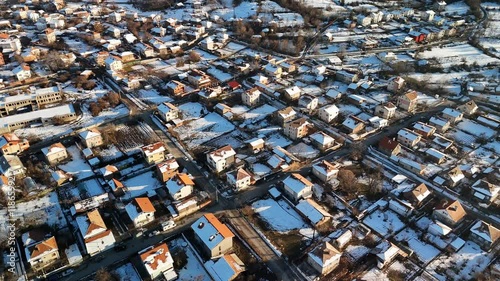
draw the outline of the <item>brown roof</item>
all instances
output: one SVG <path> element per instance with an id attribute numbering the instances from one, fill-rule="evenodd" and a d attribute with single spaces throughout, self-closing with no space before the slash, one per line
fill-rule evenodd
<path id="1" fill-rule="evenodd" d="M 112 165 L 107 165 L 106 167 L 105 165 L 105 170 L 106 170 L 113 173 L 118 172 L 118 168 L 116 166 Z"/>
<path id="2" fill-rule="evenodd" d="M 113 178 L 112 180 L 115 186 L 115 189 L 122 188 L 124 188 L 124 186 L 121 182 L 116 179 Z"/>
<path id="3" fill-rule="evenodd" d="M 405 96 L 410 100 L 416 100 L 418 95 L 417 96 L 417 92 L 415 91 L 410 91 L 406 93 Z"/>
<path id="4" fill-rule="evenodd" d="M 193 185 L 195 184 L 192 180 L 187 174 L 183 173 L 178 173 L 177 175 L 178 179 L 183 183 L 181 184 L 188 185 Z"/>
<path id="5" fill-rule="evenodd" d="M 334 256 L 341 254 L 335 247 L 328 242 L 324 242 L 320 246 L 315 249 L 314 248 L 313 254 L 321 259 L 322 262 L 324 263 Z"/>
<path id="6" fill-rule="evenodd" d="M 2 136 L 9 142 L 20 141 L 20 139 L 13 133 L 6 133 Z"/>
<path id="7" fill-rule="evenodd" d="M 102 238 L 108 236 L 111 232 L 111 230 L 108 230 L 93 236 L 86 239 L 85 238 L 85 242 L 86 244 Z"/>
<path id="8" fill-rule="evenodd" d="M 155 270 L 158 266 L 160 261 L 163 263 L 165 263 L 167 259 L 169 250 L 167 245 L 165 244 L 167 243 L 163 243 L 146 251 L 140 254 L 141 260 L 146 263 L 147 262 L 149 257 L 153 256 L 153 259 L 148 263 L 151 268 L 151 269 Z"/>
<path id="9" fill-rule="evenodd" d="M 164 144 L 161 142 L 158 142 L 142 147 L 142 150 L 146 153 L 151 153 L 157 150 L 162 147 L 164 147 Z"/>
<path id="10" fill-rule="evenodd" d="M 231 146 L 230 145 L 226 145 L 226 146 L 220 148 L 210 153 L 213 155 L 220 156 L 221 156 L 225 154 L 225 152 L 229 152 L 233 150 Z"/>
<path id="11" fill-rule="evenodd" d="M 10 36 L 6 33 L 0 33 L 0 39 L 8 39 L 9 37 Z"/>
<path id="12" fill-rule="evenodd" d="M 278 111 L 280 114 L 284 115 L 288 115 L 295 110 L 290 106 L 288 107 L 287 107 Z"/>
<path id="13" fill-rule="evenodd" d="M 303 183 L 308 186 L 312 186 L 313 184 L 308 180 L 300 174 L 296 173 L 293 173 L 292 176 Z"/>
<path id="14" fill-rule="evenodd" d="M 226 225 L 222 223 L 217 219 L 213 213 L 208 213 L 204 215 L 208 222 L 225 238 L 229 238 L 234 237 L 234 235 L 231 231 Z"/>
<path id="15" fill-rule="evenodd" d="M 445 210 L 455 223 L 461 220 L 466 214 L 466 212 L 458 200 L 454 200 L 456 201 L 450 202 L 444 201 L 443 203 L 436 207 L 436 209 L 441 210 Z"/>
<path id="16" fill-rule="evenodd" d="M 139 198 L 135 198 L 135 203 L 139 209 L 143 212 L 154 212 L 156 211 L 154 207 L 148 197 L 137 197 Z"/>
<path id="17" fill-rule="evenodd" d="M 416 187 L 411 191 L 414 197 L 417 198 L 420 196 L 425 194 L 428 190 L 427 186 L 423 183 L 422 183 Z"/>
<path id="18" fill-rule="evenodd" d="M 221 258 L 224 258 L 235 274 L 239 274 L 240 272 L 244 271 L 243 262 L 238 258 L 236 254 L 226 254 Z"/>
<path id="19" fill-rule="evenodd" d="M 384 137 L 379 143 L 379 148 L 381 148 L 388 151 L 392 151 L 399 145 L 398 141 L 394 138 L 392 139 L 388 137 Z"/>
<path id="20" fill-rule="evenodd" d="M 325 160 L 324 161 L 323 159 L 322 164 L 324 167 L 327 173 L 332 172 L 330 171 L 336 170 L 340 167 L 339 166 L 338 164 L 333 164 Z"/>
<path id="21" fill-rule="evenodd" d="M 236 176 L 236 180 L 238 181 L 245 178 L 250 177 L 252 176 L 247 172 L 247 171 L 242 168 L 241 168 L 237 170 Z"/>
<path id="22" fill-rule="evenodd" d="M 305 117 L 301 117 L 303 118 L 300 118 L 290 122 L 289 125 L 296 128 L 301 126 L 305 124 L 306 124 L 307 120 Z"/>
<path id="23" fill-rule="evenodd" d="M 87 213 L 87 216 L 89 220 L 89 226 L 87 230 L 87 234 L 92 232 L 93 230 L 102 228 L 106 230 L 106 226 L 97 208 L 94 210 Z"/>
<path id="24" fill-rule="evenodd" d="M 55 237 L 53 236 L 48 239 L 38 244 L 31 248 L 31 258 L 36 257 L 44 253 L 55 249 L 57 250 L 58 248 Z"/>

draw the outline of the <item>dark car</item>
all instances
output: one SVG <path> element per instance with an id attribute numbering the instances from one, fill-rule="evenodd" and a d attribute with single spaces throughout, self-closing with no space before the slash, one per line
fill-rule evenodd
<path id="1" fill-rule="evenodd" d="M 124 244 L 117 244 L 116 246 L 115 244 L 114 250 L 118 252 L 121 251 L 123 251 L 127 249 L 127 246 Z"/>

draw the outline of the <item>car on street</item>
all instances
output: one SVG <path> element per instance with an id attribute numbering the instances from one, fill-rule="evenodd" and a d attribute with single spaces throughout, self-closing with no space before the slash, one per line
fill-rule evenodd
<path id="1" fill-rule="evenodd" d="M 176 225 L 176 224 L 173 220 L 169 220 L 165 222 L 164 222 L 161 224 L 163 232 L 164 231 L 165 231 L 175 227 Z"/>
<path id="2" fill-rule="evenodd" d="M 127 248 L 126 244 L 122 243 L 119 243 L 115 245 L 114 248 L 115 251 L 118 252 L 126 250 Z"/>

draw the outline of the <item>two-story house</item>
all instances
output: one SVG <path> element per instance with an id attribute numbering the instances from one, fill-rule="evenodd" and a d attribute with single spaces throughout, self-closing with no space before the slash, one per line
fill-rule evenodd
<path id="1" fill-rule="evenodd" d="M 162 278 L 162 280 L 175 280 L 177 277 L 174 267 L 174 261 L 172 256 L 166 243 L 162 243 L 155 246 L 151 246 L 143 250 L 138 253 L 141 260 L 147 272 L 152 280 L 157 280 L 157 278 Z"/>
<path id="2" fill-rule="evenodd" d="M 235 190 L 239 190 L 243 189 L 247 187 L 251 184 L 252 178 L 252 177 L 249 172 L 242 168 L 240 168 L 234 171 L 233 171 L 226 174 L 226 178 L 229 185 L 233 187 Z"/>
<path id="3" fill-rule="evenodd" d="M 364 121 L 355 116 L 350 115 L 346 118 L 342 124 L 342 126 L 343 130 L 350 134 L 355 134 L 359 133 L 364 130 L 366 126 Z"/>
<path id="4" fill-rule="evenodd" d="M 378 147 L 381 152 L 389 156 L 397 156 L 401 151 L 401 146 L 398 141 L 394 138 L 384 137 L 383 139 L 379 141 Z"/>
<path id="5" fill-rule="evenodd" d="M 479 220 L 471 227 L 469 236 L 471 240 L 475 242 L 479 245 L 486 251 L 489 251 L 495 245 L 498 240 L 500 236 L 500 230 L 492 224 Z"/>
<path id="6" fill-rule="evenodd" d="M 242 96 L 241 96 L 243 104 L 252 107 L 258 104 L 259 104 L 260 100 L 261 93 L 259 89 L 257 88 L 253 88 L 249 90 L 242 93 Z"/>
<path id="7" fill-rule="evenodd" d="M 398 76 L 399 77 L 394 77 L 390 79 L 387 86 L 387 90 L 393 93 L 397 93 L 403 89 L 405 82 L 406 81 L 402 78 Z"/>
<path id="8" fill-rule="evenodd" d="M 2 155 L 0 158 L 0 173 L 4 175 L 6 177 L 16 176 L 17 177 L 21 177 L 25 175 L 26 169 L 18 156 L 14 155 Z"/>
<path id="9" fill-rule="evenodd" d="M 179 168 L 179 165 L 175 158 L 173 158 L 165 161 L 156 165 L 157 175 L 161 182 L 165 182 L 167 181 L 175 175 L 176 175 Z"/>
<path id="10" fill-rule="evenodd" d="M 491 183 L 483 179 L 480 179 L 475 182 L 471 187 L 474 196 L 478 201 L 488 203 L 493 203 L 497 198 L 500 191 L 500 186 Z"/>
<path id="11" fill-rule="evenodd" d="M 417 207 L 421 205 L 424 201 L 426 199 L 431 195 L 430 191 L 424 183 L 421 183 L 421 184 L 403 193 L 403 197 L 410 202 L 413 206 Z"/>
<path id="12" fill-rule="evenodd" d="M 408 112 L 414 112 L 416 108 L 417 104 L 417 99 L 418 95 L 416 91 L 410 91 L 399 97 L 397 102 L 397 106 L 404 110 Z"/>
<path id="13" fill-rule="evenodd" d="M 463 119 L 463 113 L 457 110 L 450 108 L 445 108 L 442 112 L 441 116 L 445 119 L 449 120 L 451 124 L 453 124 L 457 123 Z"/>
<path id="14" fill-rule="evenodd" d="M 39 271 L 53 264 L 60 259 L 58 246 L 56 240 L 54 236 L 34 237 L 35 230 L 24 233 L 22 237 L 25 248 L 25 253 L 27 262 L 28 262 L 33 270 Z"/>
<path id="15" fill-rule="evenodd" d="M 151 202 L 148 197 L 137 197 L 125 206 L 125 210 L 131 220 L 136 228 L 141 227 L 153 221 L 155 218 L 154 214 L 156 210 Z"/>
<path id="16" fill-rule="evenodd" d="M 308 253 L 307 258 L 307 263 L 310 265 L 322 276 L 326 275 L 335 269 L 339 264 L 342 253 L 332 245 L 329 242 L 325 241 Z"/>
<path id="17" fill-rule="evenodd" d="M 301 139 L 306 136 L 307 136 L 313 124 L 307 121 L 308 120 L 304 117 L 303 117 L 290 122 L 289 122 L 284 125 L 284 134 L 293 140 Z"/>
<path id="18" fill-rule="evenodd" d="M 104 64 L 106 67 L 108 69 L 114 72 L 117 72 L 122 70 L 123 68 L 123 64 L 121 58 L 117 56 L 111 55 L 105 59 Z"/>
<path id="19" fill-rule="evenodd" d="M 161 142 L 158 142 L 145 146 L 144 145 L 141 149 L 142 153 L 147 163 L 150 165 L 161 162 L 165 160 L 165 153 L 166 149 L 163 143 Z"/>
<path id="20" fill-rule="evenodd" d="M 233 241 L 234 235 L 228 227 L 224 224 L 212 213 L 207 213 L 194 222 L 191 226 L 197 243 L 202 247 L 204 255 L 211 259 L 221 256 L 231 250 L 233 246 Z"/>
<path id="21" fill-rule="evenodd" d="M 290 106 L 283 109 L 279 110 L 274 113 L 276 121 L 279 125 L 284 126 L 284 124 L 285 124 L 295 119 L 297 114 L 295 110 L 291 107 Z"/>
<path id="22" fill-rule="evenodd" d="M 328 182 L 332 179 L 337 178 L 338 173 L 339 171 L 340 165 L 336 163 L 334 164 L 329 162 L 325 160 L 322 161 L 318 163 L 317 163 L 312 166 L 312 173 L 319 179 L 324 182 Z"/>
<path id="23" fill-rule="evenodd" d="M 23 81 L 27 79 L 31 78 L 31 68 L 27 64 L 23 63 L 22 64 L 12 70 L 18 81 Z"/>
<path id="24" fill-rule="evenodd" d="M 375 114 L 380 117 L 388 120 L 392 119 L 395 115 L 396 111 L 396 107 L 393 103 L 389 102 L 381 104 L 380 104 L 376 106 L 375 110 Z"/>
<path id="25" fill-rule="evenodd" d="M 436 132 L 436 128 L 430 125 L 426 124 L 422 122 L 416 122 L 413 127 L 413 131 L 414 131 L 419 134 L 423 137 L 426 138 L 430 137 Z"/>
<path id="26" fill-rule="evenodd" d="M 102 135 L 99 131 L 98 129 L 94 128 L 93 129 L 87 130 L 80 133 L 79 132 L 79 136 L 82 142 L 85 146 L 85 147 L 90 148 L 97 147 L 103 145 L 103 139 Z"/>
<path id="27" fill-rule="evenodd" d="M 445 200 L 439 204 L 434 208 L 433 215 L 434 218 L 450 226 L 454 226 L 463 220 L 466 216 L 466 212 L 460 202 L 456 200 L 454 201 L 447 201 Z"/>
<path id="28" fill-rule="evenodd" d="M 220 172 L 226 169 L 232 165 L 235 161 L 235 157 L 236 153 L 230 145 L 227 145 L 207 154 L 207 162 L 210 167 L 217 172 Z"/>
<path id="29" fill-rule="evenodd" d="M 54 165 L 68 158 L 68 154 L 66 149 L 62 143 L 55 143 L 48 147 L 42 149 L 42 153 L 43 153 L 46 159 L 49 164 Z"/>
<path id="30" fill-rule="evenodd" d="M 469 101 L 459 106 L 457 109 L 465 115 L 469 116 L 475 114 L 478 110 L 479 109 L 476 103 L 472 100 Z"/>
<path id="31" fill-rule="evenodd" d="M 179 116 L 179 109 L 175 106 L 172 104 L 168 102 L 164 102 L 157 107 L 157 110 L 160 117 L 163 121 L 168 122 L 178 118 Z"/>
<path id="32" fill-rule="evenodd" d="M 446 132 L 450 127 L 451 124 L 449 120 L 447 119 L 436 116 L 434 116 L 429 119 L 429 124 L 434 127 L 437 128 L 435 129 L 441 133 L 442 133 Z"/>
<path id="33" fill-rule="evenodd" d="M 309 136 L 314 146 L 315 146 L 322 151 L 326 151 L 327 150 L 336 144 L 335 139 L 322 131 L 319 131 Z"/>
<path id="34" fill-rule="evenodd" d="M 301 95 L 301 89 L 297 86 L 293 86 L 288 88 L 286 88 L 284 93 L 287 100 L 293 101 L 299 99 Z"/>
<path id="35" fill-rule="evenodd" d="M 302 95 L 301 95 L 298 101 L 298 105 L 304 110 L 302 111 L 310 112 L 316 109 L 318 105 L 318 98 L 312 95 L 306 94 Z"/>
<path id="36" fill-rule="evenodd" d="M 193 193 L 195 184 L 188 174 L 182 173 L 178 173 L 166 182 L 166 188 L 169 192 L 170 196 L 173 200 L 180 200 L 185 198 L 189 196 Z"/>
<path id="37" fill-rule="evenodd" d="M 175 80 L 170 80 L 166 85 L 167 90 L 169 94 L 176 96 L 180 96 L 184 94 L 185 92 L 185 85 L 182 83 Z"/>
<path id="38" fill-rule="evenodd" d="M 335 119 L 339 114 L 339 110 L 337 106 L 333 104 L 331 105 L 327 105 L 323 107 L 318 110 L 318 117 L 323 121 L 329 123 Z"/>
<path id="39" fill-rule="evenodd" d="M 283 187 L 288 196 L 295 201 L 299 201 L 300 199 L 304 199 L 308 198 L 312 196 L 312 190 L 313 184 L 303 176 L 297 173 L 293 173 L 284 180 L 283 181 Z"/>
<path id="40" fill-rule="evenodd" d="M 411 148 L 416 146 L 420 141 L 422 137 L 418 134 L 405 128 L 404 128 L 399 131 L 398 132 L 397 137 L 397 141 L 401 144 Z"/>
<path id="41" fill-rule="evenodd" d="M 0 144 L 1 154 L 6 155 L 16 155 L 23 152 L 24 151 L 29 148 L 29 141 L 25 139 L 22 140 L 17 137 L 14 133 L 5 133 L 7 134 L 3 134 L 0 138 Z"/>
<path id="42" fill-rule="evenodd" d="M 214 281 L 231 281 L 235 279 L 241 273 L 245 270 L 245 265 L 236 254 L 225 254 L 216 261 L 210 260 L 205 263 L 204 266 Z"/>
<path id="43" fill-rule="evenodd" d="M 105 251 L 113 247 L 115 242 L 115 239 L 111 230 L 108 230 L 100 214 L 98 209 L 88 212 L 84 215 L 80 215 L 75 218 L 81 235 L 84 241 L 86 247 L 87 253 L 91 256 L 95 255 L 103 251 Z"/>

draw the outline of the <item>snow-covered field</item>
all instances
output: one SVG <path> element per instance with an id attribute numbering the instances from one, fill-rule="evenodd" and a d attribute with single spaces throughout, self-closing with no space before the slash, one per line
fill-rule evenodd
<path id="1" fill-rule="evenodd" d="M 127 190 L 126 196 L 129 198 L 132 198 L 147 194 L 148 198 L 156 194 L 155 190 L 163 185 L 157 180 L 155 172 L 152 172 L 147 172 L 131 178 L 127 179 L 123 183 Z"/>
<path id="2" fill-rule="evenodd" d="M 67 152 L 71 155 L 72 159 L 70 162 L 57 166 L 62 170 L 77 177 L 79 181 L 80 180 L 90 177 L 94 176 L 92 169 L 88 163 L 82 158 L 80 151 L 77 146 L 71 146 L 67 148 Z"/>
<path id="3" fill-rule="evenodd" d="M 434 247 L 418 239 L 419 234 L 412 229 L 407 227 L 396 235 L 395 238 L 398 241 L 405 241 L 408 243 L 408 247 L 411 248 L 418 257 L 423 263 L 428 263 L 433 259 L 440 254 L 440 251 Z"/>
<path id="4" fill-rule="evenodd" d="M 160 94 L 157 90 L 153 89 L 148 90 L 144 89 L 139 89 L 141 90 L 138 90 L 137 94 L 141 100 L 147 103 L 154 104 L 160 104 L 164 102 L 171 102 L 174 100 L 173 99 L 167 96 L 160 95 Z"/>
<path id="5" fill-rule="evenodd" d="M 194 120 L 174 129 L 174 131 L 178 133 L 181 140 L 191 149 L 196 147 L 208 141 L 216 138 L 222 135 L 235 129 L 234 125 L 216 113 L 210 113 L 203 117 L 196 120 Z"/>
<path id="6" fill-rule="evenodd" d="M 269 105 L 265 104 L 244 114 L 245 124 L 250 124 L 255 123 L 263 119 L 268 115 L 271 114 L 277 110 L 276 108 Z"/>
<path id="7" fill-rule="evenodd" d="M 344 115 L 345 116 L 352 115 L 356 115 L 362 112 L 363 111 L 359 108 L 353 105 L 349 104 L 337 104 L 337 106 L 339 109 L 340 114 Z"/>
<path id="8" fill-rule="evenodd" d="M 120 151 L 118 149 L 115 145 L 110 145 L 108 148 L 104 149 L 101 150 L 99 154 L 103 161 L 110 161 L 114 160 L 123 156 L 124 154 Z"/>
<path id="9" fill-rule="evenodd" d="M 284 148 L 291 144 L 293 142 L 281 134 L 280 133 L 276 133 L 271 135 L 266 139 L 265 140 L 266 144 L 271 146 L 272 147 L 280 146 L 280 147 Z"/>
<path id="10" fill-rule="evenodd" d="M 457 1 L 459 2 L 450 3 L 446 5 L 445 10 L 445 14 L 453 16 L 454 15 L 466 15 L 469 11 L 470 10 L 468 5 L 463 1 Z"/>
<path id="11" fill-rule="evenodd" d="M 303 158 L 310 159 L 317 157 L 319 155 L 319 151 L 315 149 L 315 148 L 302 142 L 299 143 L 293 146 L 288 147 L 287 150 L 291 153 L 297 157 Z"/>
<path id="12" fill-rule="evenodd" d="M 494 136 L 496 132 L 495 131 L 495 130 L 468 119 L 464 119 L 464 120 L 457 124 L 457 128 L 468 133 L 478 137 L 482 136 L 488 139 Z"/>
<path id="13" fill-rule="evenodd" d="M 181 237 L 167 242 L 170 251 L 173 255 L 175 260 L 175 253 L 182 251 L 186 254 L 187 258 L 187 263 L 182 269 L 176 268 L 175 269 L 178 275 L 178 281 L 190 281 L 194 280 L 201 281 L 211 281 L 211 279 L 201 263 L 200 263 L 192 249 L 188 246 L 186 240 Z"/>
<path id="14" fill-rule="evenodd" d="M 138 273 L 131 263 L 127 263 L 113 270 L 114 274 L 118 276 L 119 280 L 134 281 L 140 281 L 142 280 L 139 275 Z"/>
<path id="15" fill-rule="evenodd" d="M 252 205 L 252 207 L 257 214 L 268 224 L 269 228 L 279 232 L 285 233 L 292 230 L 296 230 L 310 227 L 306 223 L 296 211 L 289 204 L 282 200 L 276 201 L 272 199 L 264 199 L 254 202 Z"/>
<path id="16" fill-rule="evenodd" d="M 204 105 L 203 105 L 199 103 L 192 102 L 188 102 L 190 103 L 186 103 L 179 106 L 178 107 L 182 114 L 183 120 L 187 120 L 200 118 L 208 112 Z"/>
<path id="17" fill-rule="evenodd" d="M 382 211 L 377 210 L 364 218 L 363 223 L 384 237 L 397 232 L 405 227 L 405 225 L 399 218 L 397 214 L 389 210 Z"/>
<path id="18" fill-rule="evenodd" d="M 23 202 L 17 203 L 13 212 L 14 217 L 20 220 L 23 226 L 34 225 L 40 225 L 46 223 L 51 226 L 55 226 L 58 228 L 62 228 L 66 227 L 67 223 L 62 211 L 56 192 L 51 192 L 43 197 L 31 200 L 28 202 Z M 0 219 L 0 241 L 1 241 L 7 238 L 8 228 L 7 230 L 8 223 L 6 219 L 7 215 L 4 209 L 0 210 L 0 216 L 5 219 Z"/>
<path id="19" fill-rule="evenodd" d="M 441 63 L 443 67 L 449 67 L 455 65 L 459 65 L 462 63 L 461 59 L 464 58 L 468 64 L 476 63 L 481 66 L 485 65 L 489 63 L 499 63 L 498 59 L 493 58 L 486 55 L 480 50 L 468 44 L 452 44 L 442 47 L 444 48 L 435 47 L 430 51 L 425 51 L 421 53 L 421 57 L 425 59 L 435 58 Z"/>

